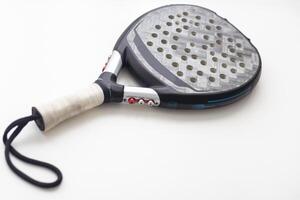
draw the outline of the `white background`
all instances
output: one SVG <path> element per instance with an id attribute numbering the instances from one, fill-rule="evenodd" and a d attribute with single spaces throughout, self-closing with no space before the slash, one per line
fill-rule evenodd
<path id="1" fill-rule="evenodd" d="M 132 1 L 99 1 L 51 0 L 5 1 L 1 0 L 0 5 L 0 78 L 1 103 L 0 128 L 2 132 L 11 121 L 29 114 L 31 106 L 54 98 L 86 86 L 96 79 L 120 34 L 133 20 L 148 10 L 170 3 L 188 3 L 200 5 L 211 9 L 229 20 L 251 39 L 253 43 L 260 51 L 263 63 L 263 72 L 259 83 L 253 93 L 245 99 L 230 106 L 211 110 L 195 111 L 156 109 L 146 107 L 108 104 L 70 120 L 43 136 L 33 123 L 25 129 L 14 145 L 23 153 L 55 164 L 64 172 L 64 180 L 60 187 L 50 190 L 42 190 L 26 183 L 15 176 L 6 165 L 3 154 L 3 145 L 0 149 L 0 187 L 1 199 L 52 199 L 94 199 L 101 200 L 124 199 L 137 200 L 146 199 L 199 200 L 222 199 L 235 200 L 248 199 L 275 200 L 279 199 L 292 200 L 300 199 L 300 130 L 299 126 L 300 78 L 299 54 L 300 50 L 300 4 L 298 0 L 266 1 L 256 0 L 246 1 L 235 0 L 225 1 L 208 0 L 188 1 Z M 16 162 L 19 167 L 42 180 L 53 180 L 53 174 Z M 120 82 L 135 85 L 126 71 L 121 74 Z"/>

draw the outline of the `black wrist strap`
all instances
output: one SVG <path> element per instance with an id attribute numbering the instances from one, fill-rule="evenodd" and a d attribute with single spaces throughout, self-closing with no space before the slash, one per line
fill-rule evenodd
<path id="1" fill-rule="evenodd" d="M 3 136 L 3 140 L 5 147 L 5 158 L 8 165 L 13 172 L 21 178 L 26 181 L 36 186 L 43 188 L 52 188 L 58 186 L 62 181 L 62 174 L 60 170 L 56 167 L 55 166 L 48 163 L 33 159 L 25 156 L 18 152 L 12 145 L 12 143 L 14 140 L 26 125 L 31 121 L 33 121 L 39 119 L 39 118 L 40 117 L 31 115 L 32 116 L 25 117 L 17 120 L 11 123 L 6 129 Z M 45 168 L 55 173 L 57 177 L 56 181 L 50 182 L 42 182 L 35 179 L 34 179 L 23 172 L 16 167 L 11 160 L 10 155 L 11 154 L 20 160 L 26 163 L 37 166 Z M 11 135 L 9 137 L 8 134 L 12 131 L 10 130 L 14 129 Z"/>

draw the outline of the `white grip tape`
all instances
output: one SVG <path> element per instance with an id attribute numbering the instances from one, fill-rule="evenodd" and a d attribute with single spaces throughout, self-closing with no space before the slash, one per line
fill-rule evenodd
<path id="1" fill-rule="evenodd" d="M 100 105 L 104 102 L 104 94 L 102 89 L 99 85 L 94 83 L 87 88 L 79 91 L 73 94 L 55 100 L 50 103 L 35 107 L 42 117 L 44 125 L 44 131 L 47 131 L 54 127 L 63 121 L 70 118 L 75 116 L 83 112 Z"/>

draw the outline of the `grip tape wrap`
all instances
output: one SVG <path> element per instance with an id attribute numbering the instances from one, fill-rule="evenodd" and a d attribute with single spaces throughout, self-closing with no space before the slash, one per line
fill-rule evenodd
<path id="1" fill-rule="evenodd" d="M 49 103 L 34 107 L 33 108 L 33 112 L 37 113 L 41 116 L 41 120 L 35 120 L 39 128 L 44 131 L 48 131 L 56 126 L 60 123 L 83 112 L 91 109 L 100 105 L 104 102 L 104 94 L 102 88 L 97 84 L 94 83 L 88 87 L 77 92 L 55 100 Z"/>

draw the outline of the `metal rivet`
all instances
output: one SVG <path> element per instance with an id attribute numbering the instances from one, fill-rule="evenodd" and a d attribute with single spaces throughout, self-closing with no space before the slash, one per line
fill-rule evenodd
<path id="1" fill-rule="evenodd" d="M 154 104 L 155 103 L 151 100 L 149 100 L 147 104 L 149 106 L 153 106 Z"/>
<path id="2" fill-rule="evenodd" d="M 143 105 L 145 103 L 143 99 L 140 99 L 138 102 L 138 104 Z"/>

